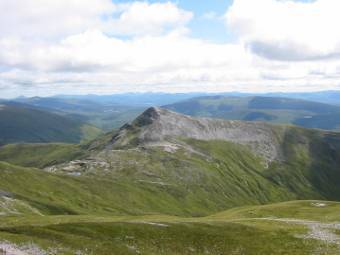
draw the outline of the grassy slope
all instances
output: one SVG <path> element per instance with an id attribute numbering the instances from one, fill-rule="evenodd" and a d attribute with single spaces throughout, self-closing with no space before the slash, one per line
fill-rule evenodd
<path id="1" fill-rule="evenodd" d="M 7 104 L 0 109 L 0 145 L 11 143 L 29 142 L 34 143 L 45 142 L 62 142 L 77 143 L 81 141 L 85 141 L 93 138 L 100 134 L 101 130 L 99 129 L 76 120 L 56 114 L 40 110 L 35 109 L 18 104 Z"/>
<path id="2" fill-rule="evenodd" d="M 32 241 L 44 249 L 58 248 L 58 254 L 73 254 L 80 251 L 86 254 L 176 254 L 202 254 L 269 255 L 299 255 L 322 254 L 334 255 L 338 254 L 338 246 L 311 239 L 305 239 L 297 237 L 307 233 L 307 229 L 303 226 L 270 221 L 245 219 L 250 216 L 245 212 L 252 212 L 251 217 L 260 217 L 270 215 L 277 215 L 292 218 L 296 216 L 295 212 L 302 211 L 298 217 L 306 219 L 323 215 L 322 219 L 337 215 L 339 204 L 327 202 L 328 208 L 317 208 L 311 205 L 318 201 L 300 201 L 262 206 L 238 208 L 205 218 L 180 218 L 160 215 L 132 217 L 133 216 L 117 217 L 77 216 L 41 216 L 0 218 L 0 238 L 19 244 L 24 244 Z"/>
<path id="3" fill-rule="evenodd" d="M 266 168 L 261 159 L 253 155 L 246 147 L 226 142 L 216 141 L 181 140 L 199 153 L 189 153 L 184 150 L 168 153 L 158 148 L 151 149 L 118 151 L 112 154 L 103 152 L 101 156 L 113 162 L 112 171 L 104 172 L 99 169 L 78 177 L 61 174 L 50 174 L 34 168 L 25 168 L 0 162 L 0 192 L 10 193 L 14 202 L 11 208 L 24 215 L 25 217 L 0 209 L 8 215 L 0 217 L 0 239 L 22 244 L 32 241 L 43 248 L 59 247 L 58 254 L 74 254 L 79 250 L 87 254 L 195 254 L 277 255 L 338 254 L 338 248 L 320 241 L 298 238 L 302 234 L 306 234 L 307 230 L 304 226 L 249 219 L 268 217 L 295 218 L 328 221 L 340 220 L 338 214 L 339 204 L 327 202 L 327 207 L 321 208 L 311 205 L 317 201 L 291 202 L 271 205 L 236 208 L 204 218 L 180 218 L 172 216 L 161 216 L 157 214 L 167 214 L 185 216 L 201 216 L 210 214 L 240 205 L 266 203 L 277 201 L 306 198 L 339 199 L 339 183 L 338 156 L 336 148 L 338 135 L 291 127 L 284 133 L 282 146 L 286 158 L 285 162 L 273 164 Z M 35 165 L 31 159 L 42 160 L 39 167 L 64 158 L 78 146 L 57 144 L 53 145 L 14 145 L 6 146 L 4 151 L 0 151 L 0 157 L 7 156 L 12 163 L 26 165 Z M 130 216 L 150 214 L 152 216 Z M 154 225 L 156 221 L 165 225 Z"/>
<path id="4" fill-rule="evenodd" d="M 340 203 L 338 202 L 308 200 L 310 201 L 292 201 L 266 205 L 258 206 L 247 206 L 243 207 L 235 208 L 222 212 L 207 217 L 207 219 L 216 220 L 235 220 L 253 218 L 267 218 L 271 217 L 282 218 L 291 218 L 305 220 L 312 220 L 324 222 L 331 222 L 340 221 L 340 217 L 339 213 L 340 207 Z M 322 206 L 318 206 L 318 204 L 323 204 Z"/>
<path id="5" fill-rule="evenodd" d="M 308 131 L 298 128 L 291 128 L 285 133 L 283 146 L 285 153 L 286 161 L 272 164 L 266 167 L 262 159 L 253 155 L 248 148 L 228 142 L 214 141 L 181 140 L 195 151 L 191 153 L 183 149 L 170 153 L 158 148 L 139 150 L 134 149 L 109 152 L 104 151 L 94 156 L 111 163 L 110 169 L 98 167 L 91 170 L 85 169 L 81 176 L 70 176 L 68 171 L 61 170 L 58 175 L 45 173 L 37 169 L 22 168 L 4 163 L 0 164 L 0 190 L 11 192 L 26 202 L 32 201 L 32 206 L 38 206 L 44 214 L 59 214 L 63 212 L 75 214 L 153 214 L 158 213 L 191 216 L 201 216 L 224 210 L 235 206 L 261 204 L 298 199 L 317 199 L 340 200 L 340 193 L 338 152 L 329 146 L 325 134 L 312 130 Z M 66 158 L 83 157 L 80 147 L 59 144 L 50 146 L 44 145 L 7 145 L 0 153 L 0 159 L 26 166 L 42 167 L 55 162 L 61 162 Z M 36 160 L 40 162 L 38 165 L 34 164 Z"/>
<path id="6" fill-rule="evenodd" d="M 11 144 L 0 147 L 0 161 L 5 161 L 12 164 L 27 167 L 33 167 L 40 168 L 69 161 L 74 158 L 82 156 L 84 153 L 79 145 L 70 144 L 54 143 L 56 144 L 51 143 L 47 144 Z"/>

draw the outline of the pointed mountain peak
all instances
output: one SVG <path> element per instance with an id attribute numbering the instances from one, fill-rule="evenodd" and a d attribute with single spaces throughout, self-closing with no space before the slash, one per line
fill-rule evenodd
<path id="1" fill-rule="evenodd" d="M 138 117 L 135 120 L 132 124 L 134 126 L 141 127 L 146 126 L 151 124 L 155 121 L 160 119 L 161 116 L 166 114 L 170 112 L 169 111 L 158 107 L 150 107 L 145 111 Z"/>

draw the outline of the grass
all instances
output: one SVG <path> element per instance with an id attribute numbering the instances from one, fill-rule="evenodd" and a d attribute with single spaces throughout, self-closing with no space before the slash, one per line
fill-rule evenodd
<path id="1" fill-rule="evenodd" d="M 298 255 L 322 254 L 337 255 L 339 247 L 316 240 L 301 238 L 309 231 L 305 226 L 257 219 L 270 217 L 315 220 L 325 222 L 339 221 L 340 204 L 335 202 L 299 201 L 270 204 L 283 201 L 305 199 L 340 200 L 340 185 L 339 156 L 340 148 L 336 146 L 338 134 L 285 126 L 273 130 L 280 142 L 281 160 L 268 164 L 245 146 L 223 141 L 202 141 L 193 139 L 175 138 L 180 148 L 169 153 L 161 147 L 137 148 L 132 146 L 109 149 L 112 133 L 104 135 L 99 139 L 85 145 L 53 144 L 19 144 L 3 146 L 0 150 L 0 163 L 0 239 L 22 245 L 31 241 L 44 249 L 57 249 L 57 254 L 132 254 L 175 254 Z M 68 161 L 82 158 L 87 156 L 102 164 L 80 163 L 75 170 L 70 171 Z M 55 174 L 37 169 L 60 163 Z M 129 139 L 135 141 L 137 131 L 130 134 Z"/>
<path id="2" fill-rule="evenodd" d="M 249 216 L 244 214 L 245 211 L 259 211 L 267 210 L 270 206 L 276 212 L 285 210 L 285 217 L 293 218 L 294 212 L 300 208 L 309 208 L 309 212 L 301 217 L 311 216 L 312 211 L 316 210 L 314 215 L 320 215 L 319 208 L 311 206 L 312 202 L 323 202 L 319 201 L 296 201 L 294 202 L 234 209 L 213 216 L 201 218 L 182 218 L 164 215 L 138 216 L 74 216 L 44 216 L 12 217 L 0 218 L 0 238 L 14 243 L 22 244 L 33 242 L 46 250 L 52 248 L 58 249 L 58 254 L 73 254 L 80 251 L 86 254 L 165 254 L 173 255 L 182 254 L 212 254 L 261 255 L 265 254 L 278 255 L 300 255 L 321 254 L 336 255 L 338 251 L 337 247 L 317 240 L 296 237 L 308 232 L 303 226 L 272 222 L 241 219 Z M 327 202 L 329 206 L 324 213 L 328 215 L 335 215 L 340 204 Z M 259 212 L 256 216 L 263 215 Z"/>
<path id="3" fill-rule="evenodd" d="M 98 128 L 89 125 L 77 119 L 34 108 L 25 105 L 14 103 L 7 103 L 0 111 L 0 145 L 12 143 L 43 143 L 54 142 L 77 143 L 90 140 L 101 134 L 102 131 Z"/>
<path id="4" fill-rule="evenodd" d="M 10 163 L 0 163 L 0 190 L 12 193 L 14 197 L 24 201 L 45 214 L 72 214 L 123 215 L 168 214 L 183 216 L 204 216 L 235 207 L 246 205 L 257 205 L 299 199 L 315 199 L 340 200 L 338 158 L 337 153 L 325 139 L 325 133 L 292 127 L 287 127 L 281 135 L 282 145 L 285 161 L 272 163 L 267 168 L 262 158 L 255 155 L 245 146 L 223 141 L 202 141 L 191 139 L 181 139 L 177 141 L 192 148 L 191 152 L 183 148 L 171 153 L 165 151 L 160 147 L 144 149 L 102 150 L 100 142 L 93 147 L 60 144 L 42 145 L 9 145 L 0 150 L 0 159 Z M 95 158 L 99 162 L 105 162 L 104 166 L 96 165 L 80 164 L 78 170 L 73 172 L 61 165 L 56 174 L 47 173 L 38 169 L 18 167 L 16 165 L 28 167 L 42 167 L 87 156 Z M 102 139 L 106 143 L 106 136 Z"/>
<path id="5" fill-rule="evenodd" d="M 79 157 L 84 154 L 84 153 L 79 145 L 70 144 L 54 143 L 49 143 L 47 144 L 11 144 L 0 147 L 0 161 L 5 161 L 12 164 L 21 166 L 30 167 L 43 168 L 47 166 L 61 163 L 69 161 L 75 158 Z"/>
<path id="6" fill-rule="evenodd" d="M 235 208 L 207 217 L 214 220 L 225 220 L 255 218 L 267 218 L 271 217 L 280 218 L 291 218 L 305 220 L 312 220 L 324 222 L 329 222 L 340 221 L 340 217 L 339 213 L 340 207 L 340 203 L 338 202 L 325 201 L 311 200 L 306 201 L 291 201 L 274 204 L 265 205 L 259 206 L 247 206 L 243 207 Z"/>

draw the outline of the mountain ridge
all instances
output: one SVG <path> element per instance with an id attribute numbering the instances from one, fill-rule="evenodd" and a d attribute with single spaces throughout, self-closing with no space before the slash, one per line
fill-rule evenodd
<path id="1" fill-rule="evenodd" d="M 30 180 L 39 186 L 41 182 L 50 184 L 43 188 L 49 193 L 37 194 L 31 185 L 26 186 L 23 178 L 18 178 L 25 169 L 3 164 L 2 169 L 13 168 L 12 172 L 3 171 L 0 181 L 0 190 L 22 197 L 27 202 L 34 200 L 45 206 L 54 206 L 55 210 L 84 214 L 114 212 L 120 214 L 166 214 L 192 216 L 202 216 L 239 206 L 265 204 L 293 200 L 320 199 L 340 201 L 340 156 L 340 133 L 308 129 L 292 126 L 279 126 L 265 123 L 217 120 L 206 118 L 195 118 L 157 108 L 150 108 L 132 122 L 123 126 L 120 130 L 111 132 L 86 145 L 72 147 L 61 145 L 45 146 L 7 146 L 0 149 L 0 160 L 4 160 L 11 164 L 40 168 L 30 171 Z M 261 146 L 274 146 L 267 136 L 276 140 L 275 148 L 280 152 L 280 158 L 269 158 L 261 150 Z M 64 182 L 70 184 L 64 192 L 72 194 L 72 197 L 59 196 L 60 186 Z M 231 140 L 236 135 L 243 142 Z M 210 133 L 206 140 L 200 139 Z M 32 157 L 41 162 L 34 163 Z M 50 183 L 57 176 L 58 181 Z M 268 134 L 267 128 L 273 132 Z M 19 148 L 21 153 L 15 153 Z M 71 154 L 72 149 L 77 153 Z"/>
<path id="2" fill-rule="evenodd" d="M 198 97 L 172 104 L 163 106 L 164 108 L 181 113 L 197 117 L 210 117 L 231 120 L 260 121 L 264 121 L 277 124 L 292 124 L 307 128 L 315 128 L 327 130 L 340 130 L 340 108 L 339 106 L 299 99 L 278 97 L 267 97 L 259 96 L 245 97 L 207 96 L 205 97 Z"/>
<path id="3" fill-rule="evenodd" d="M 90 140 L 94 138 L 101 133 L 101 130 L 84 122 L 65 116 L 60 115 L 42 110 L 29 105 L 13 102 L 2 102 L 0 109 L 0 145 L 12 143 L 37 143 L 60 142 L 77 143 Z"/>
<path id="4" fill-rule="evenodd" d="M 264 157 L 267 161 L 279 160 L 281 157 L 281 152 L 277 149 L 279 141 L 274 133 L 273 126 L 269 124 L 261 122 L 228 121 L 224 120 L 208 118 L 194 118 L 157 107 L 151 107 L 134 120 L 131 125 L 123 126 L 118 133 L 112 140 L 113 145 L 119 144 L 124 146 L 131 142 L 143 144 L 147 144 L 161 142 L 168 140 L 175 137 L 183 137 L 201 140 L 223 140 L 245 145 L 249 145 L 254 152 Z M 130 134 L 138 132 L 141 133 L 136 137 Z"/>

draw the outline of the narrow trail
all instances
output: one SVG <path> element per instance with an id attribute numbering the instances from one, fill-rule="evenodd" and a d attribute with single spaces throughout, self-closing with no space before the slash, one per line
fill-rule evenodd
<path id="1" fill-rule="evenodd" d="M 310 238 L 320 240 L 329 243 L 339 244 L 340 246 L 340 236 L 334 233 L 336 229 L 337 230 L 340 230 L 340 223 L 336 222 L 337 223 L 323 223 L 315 221 L 302 220 L 298 219 L 273 218 L 258 218 L 256 219 L 263 220 L 269 220 L 282 222 L 292 224 L 304 225 L 304 226 L 308 227 L 309 231 L 306 235 L 302 236 L 305 238 Z"/>

